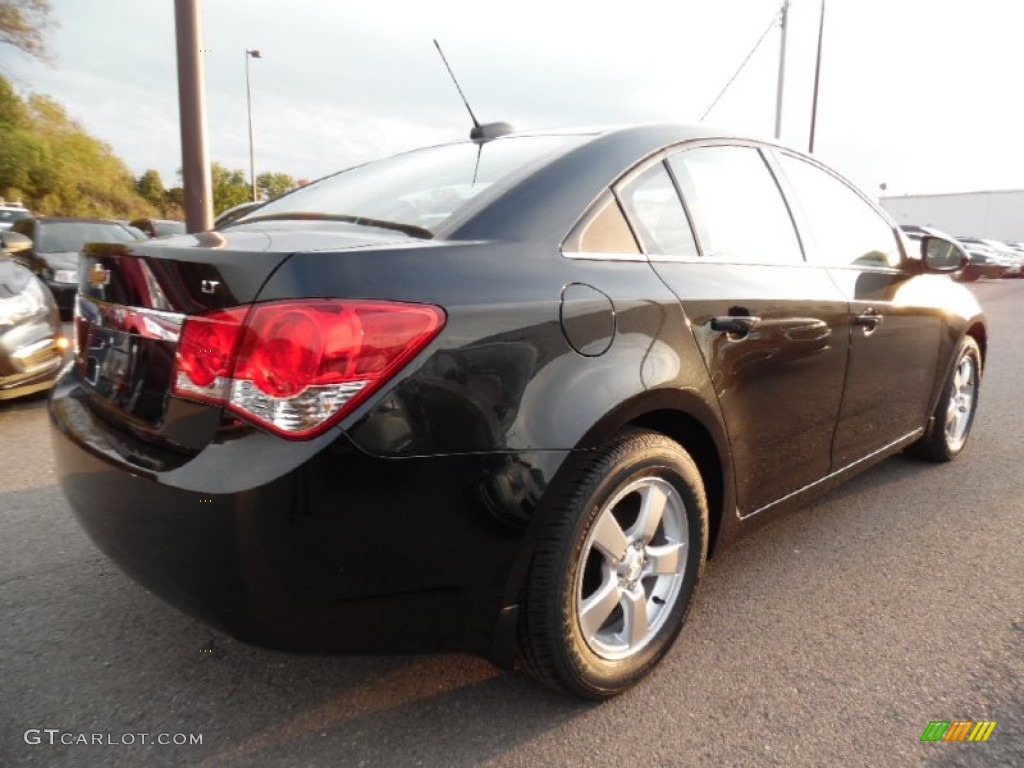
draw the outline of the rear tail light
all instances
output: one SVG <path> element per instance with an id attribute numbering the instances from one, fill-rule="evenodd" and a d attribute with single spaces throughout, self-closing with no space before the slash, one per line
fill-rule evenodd
<path id="1" fill-rule="evenodd" d="M 324 432 L 389 379 L 432 340 L 446 323 L 443 311 L 435 306 L 371 301 L 305 300 L 260 304 L 252 307 L 218 311 L 187 318 L 181 331 L 172 386 L 173 393 L 183 398 L 221 405 L 285 438 L 308 438 Z"/>

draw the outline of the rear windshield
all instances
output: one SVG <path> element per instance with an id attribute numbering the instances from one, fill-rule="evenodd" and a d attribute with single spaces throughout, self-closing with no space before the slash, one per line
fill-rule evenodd
<path id="1" fill-rule="evenodd" d="M 582 137 L 565 135 L 504 138 L 479 144 L 470 142 L 435 147 L 413 151 L 346 170 L 267 203 L 234 224 L 275 219 L 332 219 L 404 231 L 409 234 L 430 237 L 443 222 L 485 190 L 579 144 Z"/>
<path id="2" fill-rule="evenodd" d="M 55 222 L 39 222 L 36 250 L 40 252 L 78 252 L 86 242 L 131 242 L 143 239 L 124 226 L 115 223 L 97 222 Z"/>

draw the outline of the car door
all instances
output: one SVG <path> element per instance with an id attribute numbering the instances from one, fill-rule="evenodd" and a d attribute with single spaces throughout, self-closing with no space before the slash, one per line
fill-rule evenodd
<path id="1" fill-rule="evenodd" d="M 792 219 L 774 177 L 755 146 L 700 146 L 677 151 L 621 183 L 616 190 L 654 269 L 679 298 L 700 348 L 723 413 L 735 465 L 739 514 L 751 514 L 830 473 L 830 448 L 841 399 L 847 352 L 846 304 L 825 270 L 806 264 Z"/>
<path id="2" fill-rule="evenodd" d="M 781 151 L 776 154 L 787 186 L 795 195 L 811 260 L 826 267 L 850 305 L 849 328 L 850 350 L 845 391 L 833 448 L 833 460 L 838 468 L 916 435 L 927 422 L 939 357 L 942 314 L 936 307 L 929 305 L 926 285 L 903 255 L 894 226 L 873 204 L 835 174 L 803 158 Z"/>

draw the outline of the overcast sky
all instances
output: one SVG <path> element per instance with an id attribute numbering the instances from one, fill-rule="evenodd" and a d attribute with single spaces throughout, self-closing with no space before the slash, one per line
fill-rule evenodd
<path id="1" fill-rule="evenodd" d="M 438 37 L 480 121 L 506 120 L 523 129 L 658 121 L 697 122 L 777 13 L 781 0 L 691 0 L 611 2 L 552 0 L 507 2 L 292 0 L 204 0 L 202 14 L 211 158 L 248 173 L 244 50 L 258 47 L 264 58 L 252 61 L 256 172 L 271 170 L 313 179 L 351 164 L 414 147 L 467 137 L 469 120 L 430 40 Z M 886 182 L 889 194 L 1024 188 L 1024 88 L 1024 3 L 1009 0 L 829 0 L 815 153 L 874 194 Z M 176 184 L 180 162 L 173 0 L 50 0 L 60 27 L 50 36 L 56 64 L 47 66 L 0 47 L 0 69 L 21 90 L 53 95 L 92 134 L 109 143 L 136 175 L 155 167 L 169 187 Z M 773 130 L 780 32 L 775 28 L 705 122 L 770 138 Z M 792 0 L 782 142 L 806 150 L 820 0 Z"/>

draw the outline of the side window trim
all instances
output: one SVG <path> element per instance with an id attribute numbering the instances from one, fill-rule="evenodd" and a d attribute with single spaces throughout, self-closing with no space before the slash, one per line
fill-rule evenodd
<path id="1" fill-rule="evenodd" d="M 636 241 L 646 261 L 665 261 L 694 262 L 700 260 L 700 249 L 692 219 L 684 201 L 677 181 L 668 162 L 669 157 L 678 150 L 678 144 L 660 150 L 632 168 L 611 186 L 611 190 L 624 214 Z M 678 253 L 668 254 L 658 253 L 648 248 L 631 211 L 624 198 L 625 190 L 654 167 L 659 167 L 669 180 L 683 214 L 683 218 L 696 255 Z"/>
<path id="2" fill-rule="evenodd" d="M 649 260 L 653 257 L 648 251 L 643 239 L 638 231 L 637 225 L 630 214 L 623 200 L 622 191 L 645 173 L 652 167 L 659 164 L 666 168 L 664 161 L 669 151 L 661 151 L 636 165 L 610 186 L 610 192 L 615 198 L 626 219 L 627 223 L 640 250 L 645 260 Z"/>
<path id="3" fill-rule="evenodd" d="M 665 152 L 661 162 L 666 169 L 680 199 L 687 220 L 691 228 L 697 251 L 697 258 L 689 257 L 657 256 L 651 258 L 660 261 L 680 261 L 691 262 L 704 259 L 705 251 L 703 240 L 703 234 L 691 207 L 692 201 L 696 200 L 696 195 L 688 194 L 684 191 L 684 182 L 680 180 L 668 160 L 671 156 L 685 151 L 691 147 Z"/>
<path id="4" fill-rule="evenodd" d="M 782 198 L 788 213 L 798 241 L 804 264 L 814 266 L 809 254 L 808 244 L 805 238 L 807 234 L 802 227 L 803 221 L 798 221 L 795 205 L 798 201 L 795 195 L 791 194 L 792 190 L 779 165 L 771 147 L 759 147 L 758 150 L 762 160 L 768 169 Z M 800 218 L 804 215 L 801 209 Z"/>

